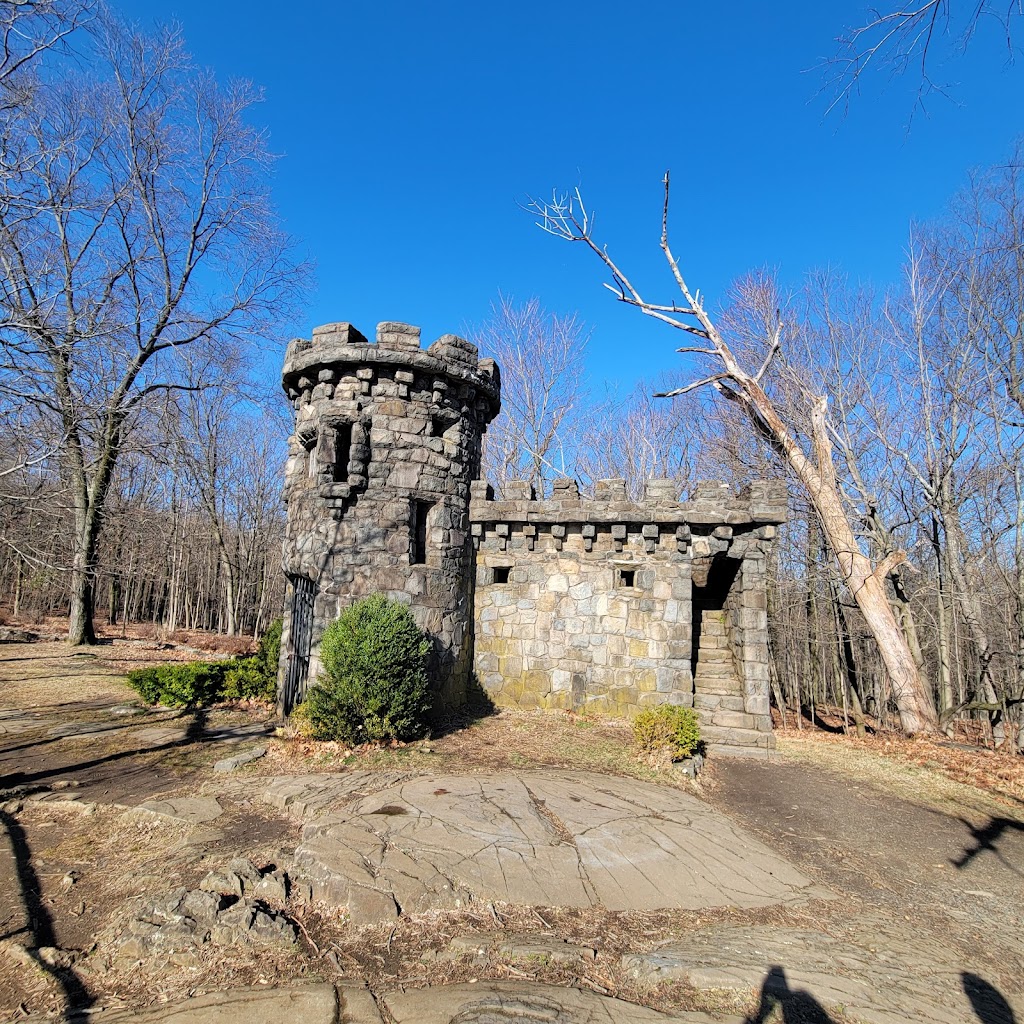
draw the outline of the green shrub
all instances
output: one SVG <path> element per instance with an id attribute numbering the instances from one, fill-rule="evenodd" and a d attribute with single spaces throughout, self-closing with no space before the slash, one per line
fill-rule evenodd
<path id="1" fill-rule="evenodd" d="M 146 703 L 177 707 L 205 705 L 224 699 L 253 699 L 273 701 L 275 697 L 282 624 L 280 619 L 270 624 L 260 641 L 257 653 L 253 656 L 216 662 L 176 663 L 129 671 L 128 681 Z"/>
<path id="2" fill-rule="evenodd" d="M 668 749 L 674 759 L 688 758 L 697 752 L 700 741 L 699 725 L 696 712 L 691 708 L 667 704 L 663 704 L 639 713 L 632 723 L 634 738 L 644 752 L 652 752 L 658 749 Z"/>
<path id="3" fill-rule="evenodd" d="M 270 701 L 275 700 L 282 627 L 282 619 L 276 619 L 268 628 L 261 638 L 257 653 L 251 657 L 232 659 L 225 674 L 221 696 L 225 699 L 252 699 Z"/>
<path id="4" fill-rule="evenodd" d="M 264 665 L 257 656 L 233 659 L 225 673 L 223 689 L 220 695 L 223 699 L 232 700 L 254 699 L 272 701 L 276 694 L 276 676 L 268 678 Z"/>
<path id="5" fill-rule="evenodd" d="M 147 703 L 175 707 L 205 705 L 214 702 L 221 694 L 229 662 L 192 662 L 171 664 L 131 671 L 127 674 L 129 683 Z"/>
<path id="6" fill-rule="evenodd" d="M 278 672 L 283 624 L 283 620 L 279 618 L 272 621 L 260 639 L 256 656 L 263 665 L 265 674 L 276 681 Z"/>
<path id="7" fill-rule="evenodd" d="M 349 607 L 325 632 L 320 642 L 320 658 L 324 672 L 308 694 L 303 712 L 314 738 L 340 740 L 351 743 L 414 739 L 424 734 L 430 704 L 427 669 L 431 641 L 416 625 L 407 607 L 382 595 L 374 595 Z"/>

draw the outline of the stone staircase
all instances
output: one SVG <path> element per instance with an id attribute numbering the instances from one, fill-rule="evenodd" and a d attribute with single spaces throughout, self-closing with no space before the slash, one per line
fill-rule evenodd
<path id="1" fill-rule="evenodd" d="M 694 678 L 694 707 L 700 720 L 701 736 L 712 754 L 766 758 L 773 756 L 775 744 L 774 735 L 770 732 L 758 731 L 758 718 L 745 712 L 743 688 L 736 666 L 729 639 L 725 611 L 704 609 L 702 616 L 697 665 Z"/>

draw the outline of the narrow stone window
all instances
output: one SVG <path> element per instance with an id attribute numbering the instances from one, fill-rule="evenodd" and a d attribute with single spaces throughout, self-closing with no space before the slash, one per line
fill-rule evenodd
<path id="1" fill-rule="evenodd" d="M 318 462 L 316 453 L 317 443 L 317 435 L 315 433 L 302 436 L 300 440 L 306 453 L 306 473 L 309 480 L 315 480 L 317 474 Z"/>
<path id="2" fill-rule="evenodd" d="M 493 570 L 495 584 L 508 584 L 511 568 L 510 566 L 496 566 Z"/>
<path id="3" fill-rule="evenodd" d="M 410 564 L 425 564 L 427 560 L 427 541 L 428 519 L 433 503 L 421 500 L 415 499 L 410 502 Z"/>
<path id="4" fill-rule="evenodd" d="M 352 425 L 345 423 L 335 428 L 333 470 L 333 482 L 347 482 L 352 440 Z"/>
<path id="5" fill-rule="evenodd" d="M 617 588 L 633 588 L 635 585 L 636 570 L 630 569 L 618 569 L 616 575 Z"/>

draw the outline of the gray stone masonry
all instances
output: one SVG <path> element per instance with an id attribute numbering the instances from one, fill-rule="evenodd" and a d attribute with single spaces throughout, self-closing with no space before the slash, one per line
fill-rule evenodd
<path id="1" fill-rule="evenodd" d="M 720 482 L 698 484 L 690 501 L 682 503 L 672 480 L 650 480 L 642 502 L 628 501 L 623 480 L 598 480 L 594 498 L 582 498 L 574 481 L 556 480 L 550 500 L 536 500 L 527 484 L 506 486 L 506 500 L 496 501 L 485 482 L 473 483 L 469 521 L 476 551 L 475 666 L 479 680 L 497 703 L 519 707 L 571 709 L 626 715 L 663 702 L 694 706 L 694 676 L 698 677 L 697 702 L 705 736 L 713 748 L 764 755 L 772 748 L 769 700 L 766 594 L 767 556 L 778 526 L 787 516 L 784 484 L 759 480 L 735 496 Z"/>
<path id="2" fill-rule="evenodd" d="M 384 322 L 373 344 L 348 323 L 326 324 L 287 346 L 282 383 L 296 411 L 283 492 L 288 509 L 283 563 L 288 576 L 278 702 L 288 713 L 319 674 L 318 646 L 325 627 L 355 600 L 379 592 L 405 603 L 434 643 L 435 706 L 441 713 L 464 703 L 471 671 L 498 703 L 526 708 L 574 709 L 629 716 L 662 702 L 696 707 L 711 747 L 762 756 L 772 748 L 768 674 L 766 565 L 773 538 L 787 511 L 784 484 L 757 480 L 736 496 L 721 482 L 700 483 L 685 503 L 672 480 L 649 480 L 642 501 L 629 501 L 623 479 L 597 481 L 593 498 L 582 497 L 575 480 L 558 479 L 548 500 L 537 500 L 528 482 L 508 482 L 500 502 L 479 476 L 483 433 L 501 406 L 499 368 L 463 339 L 447 334 L 423 350 L 417 326 Z"/>
<path id="3" fill-rule="evenodd" d="M 472 654 L 472 548 L 468 519 L 470 484 L 479 475 L 482 435 L 500 405 L 500 376 L 494 360 L 480 359 L 474 345 L 449 333 L 422 350 L 419 327 L 387 322 L 379 324 L 375 344 L 346 322 L 316 327 L 311 339 L 298 339 L 288 344 L 282 382 L 295 410 L 295 427 L 290 438 L 284 497 L 289 506 L 283 564 L 288 577 L 279 688 L 281 709 L 288 712 L 318 675 L 317 647 L 325 628 L 343 609 L 361 597 L 380 592 L 408 604 L 418 622 L 435 640 L 436 706 L 441 710 L 463 703 Z"/>

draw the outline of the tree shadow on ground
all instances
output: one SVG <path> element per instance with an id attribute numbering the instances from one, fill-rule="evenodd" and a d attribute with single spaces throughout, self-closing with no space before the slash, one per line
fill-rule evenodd
<path id="1" fill-rule="evenodd" d="M 1007 1000 L 995 987 L 980 977 L 970 972 L 962 972 L 961 977 L 964 991 L 968 998 L 975 1015 L 982 1024 L 1017 1024 L 1015 1015 Z"/>
<path id="2" fill-rule="evenodd" d="M 31 861 L 32 853 L 24 830 L 12 813 L 0 809 L 0 824 L 5 830 L 14 860 L 19 893 L 25 914 L 25 926 L 5 933 L 1 939 L 8 940 L 24 935 L 25 941 L 21 943 L 29 956 L 41 972 L 53 979 L 61 989 L 65 1005 L 62 1019 L 71 1020 L 78 1012 L 91 1006 L 95 1000 L 77 974 L 70 968 L 49 963 L 41 954 L 42 949 L 56 947 L 56 936 L 52 919 L 43 899 L 39 880 Z"/>
<path id="3" fill-rule="evenodd" d="M 823 719 L 816 708 L 813 715 L 808 707 L 802 707 L 800 713 L 802 720 L 817 729 L 824 732 L 832 734 L 843 734 L 843 728 L 841 724 L 837 723 L 829 723 Z"/>
<path id="4" fill-rule="evenodd" d="M 226 738 L 231 730 L 220 730 L 206 731 L 209 709 L 197 708 L 191 712 L 191 717 L 183 737 L 160 744 L 142 746 L 105 754 L 85 761 L 49 767 L 33 772 L 14 772 L 0 778 L 0 792 L 12 793 L 35 787 L 54 776 L 67 777 L 86 772 L 101 766 L 115 764 L 135 757 L 169 752 L 196 744 L 217 742 Z"/>
<path id="5" fill-rule="evenodd" d="M 1016 831 L 1024 832 L 1024 823 L 1003 817 L 989 818 L 989 823 L 981 827 L 975 827 L 965 819 L 958 819 L 970 833 L 976 843 L 973 847 L 965 848 L 961 856 L 950 862 L 957 868 L 962 870 L 977 857 L 986 851 L 994 854 L 1007 869 L 1024 878 L 1024 873 L 1005 858 L 999 848 L 998 842 L 1005 833 Z"/>

